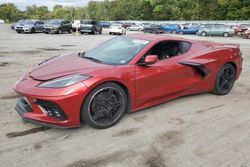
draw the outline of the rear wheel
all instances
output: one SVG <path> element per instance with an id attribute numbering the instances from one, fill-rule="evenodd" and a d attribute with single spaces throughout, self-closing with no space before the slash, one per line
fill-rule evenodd
<path id="1" fill-rule="evenodd" d="M 176 34 L 176 30 L 174 30 L 170 33 L 175 34 Z"/>
<path id="2" fill-rule="evenodd" d="M 201 31 L 201 36 L 207 36 L 207 34 L 204 30 L 202 33 Z"/>
<path id="3" fill-rule="evenodd" d="M 235 67 L 231 64 L 225 64 L 221 69 L 218 74 L 215 83 L 214 90 L 211 92 L 218 95 L 225 95 L 230 92 L 234 84 L 236 77 L 236 71 Z"/>
<path id="4" fill-rule="evenodd" d="M 180 34 L 183 35 L 184 34 L 183 31 L 180 31 Z"/>
<path id="5" fill-rule="evenodd" d="M 125 91 L 118 85 L 114 83 L 110 82 L 109 82 L 96 87 L 90 92 L 84 101 L 83 108 L 82 106 L 81 113 L 81 118 L 89 125 L 95 128 L 101 129 L 108 128 L 118 123 L 126 111 L 127 107 L 127 97 Z"/>
<path id="6" fill-rule="evenodd" d="M 229 37 L 229 33 L 225 32 L 223 34 L 224 37 Z"/>

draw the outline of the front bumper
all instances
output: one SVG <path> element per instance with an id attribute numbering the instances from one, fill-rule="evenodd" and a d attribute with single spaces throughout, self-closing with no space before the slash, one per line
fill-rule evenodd
<path id="1" fill-rule="evenodd" d="M 16 105 L 16 110 L 22 118 L 25 121 L 37 124 L 43 126 L 57 128 L 74 128 L 80 126 L 80 115 L 82 103 L 87 93 L 87 87 L 81 82 L 71 86 L 64 88 L 55 89 L 47 88 L 39 88 L 35 86 L 40 82 L 36 81 L 30 78 L 20 82 L 16 85 L 15 90 L 21 97 L 18 101 Z M 55 113 L 53 110 L 53 114 L 41 104 L 41 101 L 47 102 L 53 104 L 61 109 L 60 115 L 64 115 L 64 119 L 60 119 L 60 117 L 55 117 Z M 27 102 L 26 104 L 22 103 L 22 98 L 25 98 Z M 28 109 L 27 105 L 28 103 Z"/>
<path id="2" fill-rule="evenodd" d="M 109 33 L 122 34 L 123 33 L 122 29 L 111 29 L 110 28 Z"/>
<path id="3" fill-rule="evenodd" d="M 58 32 L 58 28 L 44 28 L 44 32 L 47 33 L 54 33 Z"/>

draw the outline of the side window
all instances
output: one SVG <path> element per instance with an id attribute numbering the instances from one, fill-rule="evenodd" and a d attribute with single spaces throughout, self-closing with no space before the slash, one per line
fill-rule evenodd
<path id="1" fill-rule="evenodd" d="M 185 53 L 189 51 L 192 45 L 191 43 L 187 42 L 181 42 L 182 49 L 182 53 Z"/>
<path id="2" fill-rule="evenodd" d="M 159 60 L 162 60 L 177 56 L 181 54 L 182 53 L 181 49 L 180 42 L 176 41 L 169 41 L 165 42 L 161 42 L 157 44 L 150 49 L 146 55 L 157 55 Z"/>

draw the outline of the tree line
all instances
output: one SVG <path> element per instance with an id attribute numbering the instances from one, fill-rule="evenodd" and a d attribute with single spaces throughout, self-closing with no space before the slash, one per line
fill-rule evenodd
<path id="1" fill-rule="evenodd" d="M 22 19 L 40 19 L 45 20 L 58 18 L 71 20 L 78 19 L 112 20 L 250 20 L 250 0 L 112 0 L 96 1 L 92 0 L 84 7 L 64 7 L 61 5 L 55 5 L 52 11 L 49 10 L 47 6 L 35 6 L 37 5 L 27 6 L 25 11 L 21 11 L 12 3 L 0 4 L 0 18 L 8 22 L 13 22 Z"/>

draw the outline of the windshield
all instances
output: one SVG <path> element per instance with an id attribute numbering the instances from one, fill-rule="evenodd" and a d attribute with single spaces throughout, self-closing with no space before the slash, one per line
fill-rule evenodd
<path id="1" fill-rule="evenodd" d="M 82 21 L 79 23 L 84 24 L 93 24 L 93 21 Z"/>
<path id="2" fill-rule="evenodd" d="M 113 24 L 110 26 L 115 27 L 121 27 L 123 25 L 121 24 Z"/>
<path id="3" fill-rule="evenodd" d="M 126 64 L 136 56 L 150 41 L 146 40 L 132 38 L 126 37 L 116 37 L 100 45 L 85 53 L 83 57 L 90 58 L 98 60 L 101 62 L 108 64 Z"/>
<path id="4" fill-rule="evenodd" d="M 51 24 L 55 24 L 56 25 L 61 24 L 62 20 L 51 20 L 47 23 Z"/>
<path id="5" fill-rule="evenodd" d="M 27 20 L 23 22 L 25 23 L 24 24 L 28 25 L 32 25 L 36 22 L 35 21 Z"/>

